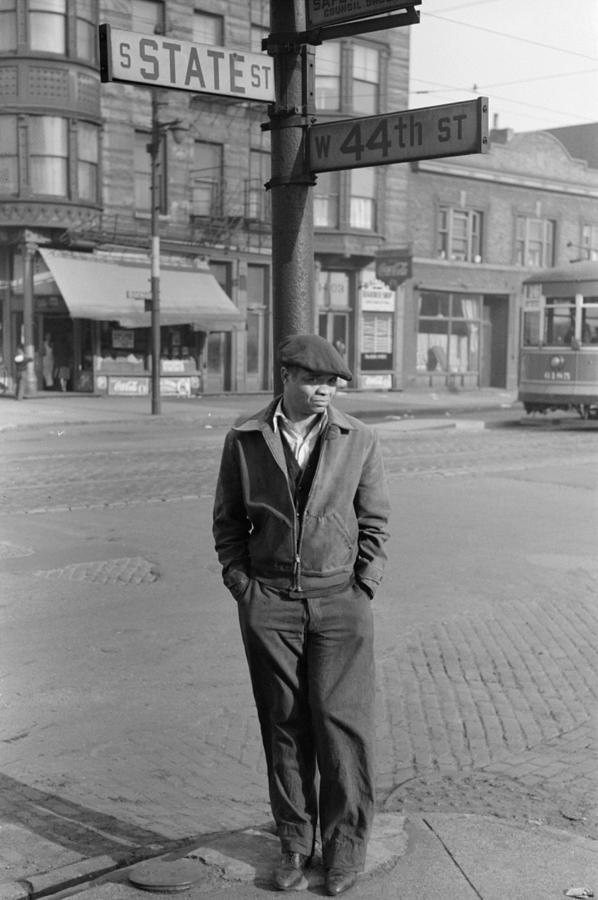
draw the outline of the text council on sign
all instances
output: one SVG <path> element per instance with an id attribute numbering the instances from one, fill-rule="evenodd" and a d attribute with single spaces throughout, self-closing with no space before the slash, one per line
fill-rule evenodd
<path id="1" fill-rule="evenodd" d="M 239 98 L 269 101 L 274 99 L 273 60 L 266 55 L 176 40 L 162 36 L 141 34 L 111 29 L 110 38 L 112 73 L 112 80 L 141 83 L 189 90 L 198 93 L 220 94 Z"/>

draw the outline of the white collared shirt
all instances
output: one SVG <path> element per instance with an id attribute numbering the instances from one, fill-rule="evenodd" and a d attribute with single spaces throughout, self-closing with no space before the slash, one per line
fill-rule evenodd
<path id="1" fill-rule="evenodd" d="M 288 443 L 298 464 L 303 471 L 321 433 L 327 422 L 328 417 L 326 410 L 321 414 L 315 414 L 313 422 L 306 433 L 299 433 L 294 424 L 284 413 L 281 399 L 273 415 L 273 426 L 275 433 L 280 429 Z"/>

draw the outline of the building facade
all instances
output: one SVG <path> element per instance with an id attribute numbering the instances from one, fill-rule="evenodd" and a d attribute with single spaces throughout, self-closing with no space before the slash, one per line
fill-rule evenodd
<path id="1" fill-rule="evenodd" d="M 259 52 L 270 28 L 268 0 L 203 0 L 197 4 L 184 0 L 6 0 L 0 10 L 0 290 L 3 362 L 9 367 L 17 344 L 25 344 L 30 358 L 29 389 L 143 393 L 149 390 L 151 363 L 149 296 L 149 256 L 152 200 L 150 143 L 157 118 L 160 140 L 158 155 L 159 228 L 162 256 L 161 301 L 161 371 L 164 392 L 263 391 L 272 387 L 271 217 L 269 200 L 270 152 L 266 104 L 178 91 L 154 89 L 128 84 L 99 82 L 98 24 L 217 46 Z M 374 256 L 386 240 L 406 243 L 406 168 L 397 166 L 320 175 L 314 188 L 316 295 L 313 328 L 335 342 L 357 374 L 356 384 L 391 383 L 397 363 L 396 307 L 394 293 L 374 281 Z M 408 29 L 397 29 L 326 42 L 316 49 L 314 114 L 321 120 L 381 113 L 406 106 L 408 67 Z"/>
<path id="2" fill-rule="evenodd" d="M 409 166 L 409 216 L 412 253 L 412 277 L 401 289 L 401 306 L 404 311 L 402 385 L 411 387 L 510 388 L 516 387 L 523 281 L 536 270 L 594 256 L 598 251 L 598 171 L 584 159 L 575 159 L 554 135 L 543 131 L 518 134 L 496 128 L 492 133 L 489 153 L 456 158 L 422 161 Z"/>

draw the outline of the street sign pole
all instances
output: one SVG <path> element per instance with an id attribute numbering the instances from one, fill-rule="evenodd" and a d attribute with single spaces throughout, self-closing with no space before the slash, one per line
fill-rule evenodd
<path id="1" fill-rule="evenodd" d="M 312 103 L 313 65 L 313 51 L 287 37 L 305 30 L 305 0 L 270 0 L 270 23 L 271 35 L 268 41 L 268 51 L 274 58 L 275 103 L 269 107 L 269 123 L 266 127 L 271 131 L 271 179 L 267 186 L 271 189 L 272 211 L 272 281 L 273 303 L 274 383 L 275 394 L 281 390 L 280 373 L 276 358 L 278 343 L 292 333 L 311 333 L 314 328 L 314 295 L 313 200 L 311 187 L 316 181 L 307 171 L 306 152 L 308 117 Z M 286 37 L 278 42 L 277 35 Z"/>

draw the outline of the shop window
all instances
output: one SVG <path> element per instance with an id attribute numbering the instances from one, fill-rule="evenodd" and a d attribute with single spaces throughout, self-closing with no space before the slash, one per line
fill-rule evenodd
<path id="1" fill-rule="evenodd" d="M 350 172 L 350 227 L 365 230 L 375 230 L 376 226 L 376 170 L 373 166 L 368 168 L 356 169 Z"/>
<path id="2" fill-rule="evenodd" d="M 518 216 L 516 220 L 516 264 L 521 266 L 538 268 L 554 266 L 554 250 L 556 226 L 554 221 L 546 219 Z"/>
<path id="3" fill-rule="evenodd" d="M 471 262 L 481 262 L 482 218 L 482 213 L 478 211 L 453 208 L 442 206 L 439 211 L 438 245 L 440 258 L 444 259 Z"/>
<path id="4" fill-rule="evenodd" d="M 475 372 L 479 370 L 480 337 L 482 324 L 482 298 L 476 295 L 456 294 L 441 292 L 422 292 L 419 301 L 418 335 L 417 342 L 417 371 L 432 373 L 454 373 Z"/>
<path id="5" fill-rule="evenodd" d="M 76 9 L 76 54 L 78 58 L 91 63 L 97 62 L 97 4 L 96 0 L 77 0 Z"/>
<path id="6" fill-rule="evenodd" d="M 17 43 L 16 20 L 16 4 L 15 0 L 0 0 L 0 52 L 8 52 L 16 50 Z"/>
<path id="7" fill-rule="evenodd" d="M 91 124 L 80 122 L 78 126 L 77 138 L 78 150 L 78 194 L 80 199 L 95 203 L 98 199 L 98 142 L 99 130 L 97 126 Z"/>
<path id="8" fill-rule="evenodd" d="M 0 115 L 0 196 L 13 196 L 18 194 L 18 164 L 17 141 L 17 117 L 13 115 Z"/>
<path id="9" fill-rule="evenodd" d="M 265 325 L 268 320 L 267 316 L 269 304 L 269 269 L 264 266 L 248 265 L 247 274 L 247 373 L 251 375 L 257 375 L 262 373 L 266 356 L 266 332 Z"/>
<path id="10" fill-rule="evenodd" d="M 270 153 L 260 150 L 251 150 L 249 158 L 249 170 L 250 176 L 246 191 L 245 214 L 248 219 L 259 222 L 266 223 L 271 222 L 271 201 L 270 192 L 266 191 L 264 185 L 269 181 L 271 164 Z"/>
<path id="11" fill-rule="evenodd" d="M 331 228 L 339 228 L 340 172 L 332 172 L 328 173 L 318 173 L 317 182 L 314 188 L 314 227 Z"/>
<path id="12" fill-rule="evenodd" d="M 132 31 L 150 34 L 160 34 L 164 33 L 164 3 L 159 0 L 133 0 L 132 7 Z"/>
<path id="13" fill-rule="evenodd" d="M 598 260 L 598 225 L 589 225 L 587 224 L 583 226 L 582 233 L 582 250 L 583 258 L 591 260 Z"/>
<path id="14" fill-rule="evenodd" d="M 135 131 L 134 158 L 134 181 L 135 211 L 148 214 L 151 210 L 151 158 L 147 148 L 151 138 L 150 132 L 144 131 Z M 165 214 L 167 210 L 167 193 L 166 188 L 167 184 L 166 169 L 166 136 L 162 134 L 160 142 L 158 176 L 159 210 L 161 214 Z"/>
<path id="15" fill-rule="evenodd" d="M 30 184 L 32 192 L 39 195 L 67 196 L 68 190 L 68 124 L 65 118 L 53 116 L 32 116 L 29 120 L 30 170 Z"/>
<path id="16" fill-rule="evenodd" d="M 352 108 L 354 112 L 366 115 L 375 114 L 379 112 L 380 55 L 377 49 L 359 44 L 354 44 L 353 49 L 352 80 Z"/>
<path id="17" fill-rule="evenodd" d="M 317 48 L 316 54 L 315 77 L 315 103 L 318 110 L 338 111 L 341 107 L 341 43 L 334 41 L 326 41 Z"/>
<path id="18" fill-rule="evenodd" d="M 222 16 L 210 14 L 196 10 L 193 14 L 193 35 L 192 39 L 194 43 L 207 44 L 213 46 L 223 46 L 224 42 L 224 22 Z"/>
<path id="19" fill-rule="evenodd" d="M 192 197 L 191 212 L 192 216 L 206 217 L 222 214 L 222 180 L 223 148 L 221 144 L 210 143 L 202 141 L 194 141 L 194 156 L 192 176 Z"/>
<path id="20" fill-rule="evenodd" d="M 32 50 L 61 54 L 66 55 L 66 0 L 29 0 L 29 43 Z"/>

